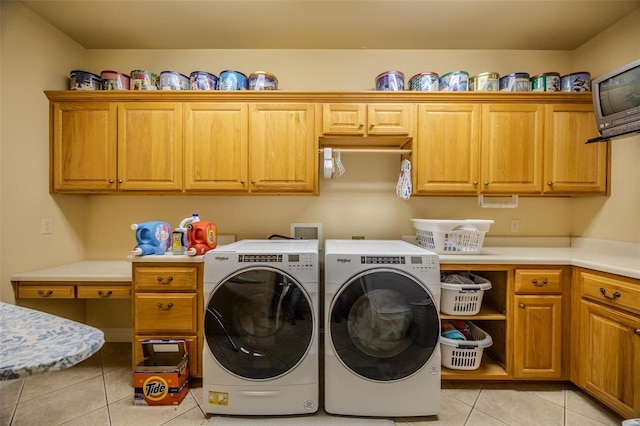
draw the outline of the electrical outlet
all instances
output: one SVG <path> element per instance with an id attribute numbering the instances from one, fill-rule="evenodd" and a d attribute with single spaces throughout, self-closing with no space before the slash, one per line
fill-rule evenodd
<path id="1" fill-rule="evenodd" d="M 45 218 L 41 219 L 41 234 L 52 234 L 53 232 L 53 226 L 52 219 L 48 218 Z"/>
<path id="2" fill-rule="evenodd" d="M 510 223 L 511 233 L 519 233 L 519 220 L 517 219 L 511 219 Z"/>

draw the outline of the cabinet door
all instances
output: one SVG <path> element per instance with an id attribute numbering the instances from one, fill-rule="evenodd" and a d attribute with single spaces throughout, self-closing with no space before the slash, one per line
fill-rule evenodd
<path id="1" fill-rule="evenodd" d="M 638 386 L 640 382 L 640 317 L 631 315 L 593 303 L 581 300 L 581 346 L 579 362 L 584 381 L 581 385 L 605 404 L 627 418 L 640 416 L 640 390 Z"/>
<path id="2" fill-rule="evenodd" d="M 317 193 L 318 140 L 315 128 L 315 104 L 251 104 L 250 109 L 249 149 L 250 163 L 250 191 L 254 193 Z"/>
<path id="3" fill-rule="evenodd" d="M 481 193 L 486 194 L 538 194 L 542 192 L 541 184 L 542 179 L 543 119 L 544 105 L 522 105 L 492 104 L 483 106 L 482 119 L 482 128 Z"/>
<path id="4" fill-rule="evenodd" d="M 248 106 L 244 104 L 189 103 L 184 105 L 185 129 L 185 190 L 204 190 L 246 192 L 248 188 L 247 178 L 248 172 Z"/>
<path id="5" fill-rule="evenodd" d="M 367 133 L 370 135 L 406 135 L 410 134 L 413 121 L 412 106 L 409 104 L 369 104 L 367 108 Z"/>
<path id="6" fill-rule="evenodd" d="M 130 103 L 120 103 L 118 109 L 118 185 L 120 190 L 180 191 L 182 187 L 182 164 L 183 160 L 182 143 L 182 104 L 173 102 L 134 102 Z"/>
<path id="7" fill-rule="evenodd" d="M 480 133 L 479 129 L 481 108 L 476 104 L 424 104 L 418 106 L 417 127 L 417 137 L 414 143 L 414 160 L 418 166 L 413 168 L 415 179 L 415 191 L 420 194 L 435 194 L 439 193 L 462 194 L 474 194 L 478 191 L 479 147 Z"/>
<path id="8" fill-rule="evenodd" d="M 515 296 L 515 319 L 514 378 L 558 379 L 562 377 L 562 296 Z"/>
<path id="9" fill-rule="evenodd" d="M 52 107 L 52 127 L 51 132 L 52 138 L 51 191 L 56 192 L 89 192 L 116 191 L 117 168 L 116 164 L 117 146 L 117 105 L 113 103 L 98 102 L 82 103 L 70 103 L 54 103 Z"/>
<path id="10" fill-rule="evenodd" d="M 323 134 L 332 135 L 332 134 L 347 135 L 358 135 L 363 136 L 366 132 L 365 126 L 366 122 L 366 108 L 364 104 L 340 103 L 324 103 L 322 113 L 322 128 Z"/>
<path id="11" fill-rule="evenodd" d="M 600 143 L 584 144 L 588 139 L 598 136 L 592 105 L 547 105 L 545 111 L 545 148 L 544 171 L 544 192 L 550 194 L 607 194 L 608 162 L 609 143 Z"/>

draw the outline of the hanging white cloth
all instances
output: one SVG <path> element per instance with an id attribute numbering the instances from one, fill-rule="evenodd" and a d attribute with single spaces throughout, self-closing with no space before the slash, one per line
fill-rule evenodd
<path id="1" fill-rule="evenodd" d="M 405 200 L 409 200 L 411 196 L 412 191 L 411 174 L 411 164 L 409 160 L 406 159 L 401 161 L 401 169 L 399 179 L 397 184 L 396 189 L 397 196 Z"/>

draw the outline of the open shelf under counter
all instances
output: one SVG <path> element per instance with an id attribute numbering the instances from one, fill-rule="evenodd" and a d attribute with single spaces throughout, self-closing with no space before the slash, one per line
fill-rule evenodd
<path id="1" fill-rule="evenodd" d="M 474 315 L 459 315 L 461 314 L 454 315 L 442 313 L 440 315 L 442 320 L 452 320 L 459 319 L 472 321 L 479 320 L 505 320 L 507 315 L 490 306 L 483 304 L 480 309 L 478 313 Z"/>
<path id="2" fill-rule="evenodd" d="M 476 370 L 459 370 L 442 367 L 441 372 L 442 380 L 507 380 L 512 379 L 512 376 L 506 372 L 505 368 L 499 363 L 494 360 L 485 352 L 483 355 L 481 364 Z"/>

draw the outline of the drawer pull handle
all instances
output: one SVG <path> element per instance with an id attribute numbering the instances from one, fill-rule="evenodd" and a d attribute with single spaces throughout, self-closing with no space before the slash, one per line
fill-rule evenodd
<path id="1" fill-rule="evenodd" d="M 526 306 L 522 303 L 521 303 L 518 305 L 520 309 L 524 309 L 525 307 Z"/>
<path id="2" fill-rule="evenodd" d="M 101 290 L 98 290 L 98 292 L 97 293 L 100 298 L 107 298 L 111 296 L 113 291 L 109 290 L 105 293 Z"/>
<path id="3" fill-rule="evenodd" d="M 173 280 L 174 278 L 171 276 L 168 277 L 166 281 L 163 281 L 163 277 L 158 275 L 157 280 L 160 284 L 170 284 Z"/>
<path id="4" fill-rule="evenodd" d="M 612 296 L 608 296 L 606 293 L 606 291 L 604 288 L 600 288 L 600 291 L 603 296 L 608 299 L 613 300 L 617 299 L 617 298 L 621 297 L 621 295 L 618 291 L 614 292 Z"/>
<path id="5" fill-rule="evenodd" d="M 41 290 L 38 290 L 38 295 L 41 297 L 48 297 L 52 295 L 53 293 L 53 291 L 51 290 L 47 290 L 46 293 Z"/>
<path id="6" fill-rule="evenodd" d="M 168 303 L 166 309 L 165 306 L 164 308 L 162 303 L 158 303 L 157 306 L 159 310 L 164 311 L 168 311 L 173 307 L 173 303 Z"/>
<path id="7" fill-rule="evenodd" d="M 539 283 L 537 279 L 533 278 L 535 279 L 532 279 L 532 282 L 535 286 L 542 287 L 546 286 L 548 284 L 548 280 L 546 279 L 547 278 L 543 279 L 542 283 Z"/>

